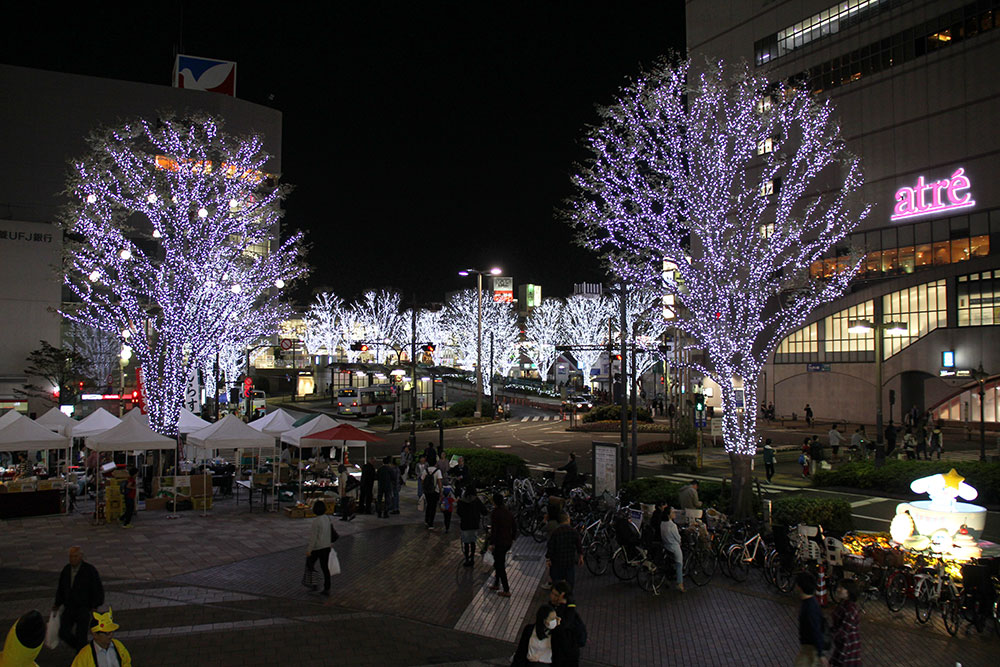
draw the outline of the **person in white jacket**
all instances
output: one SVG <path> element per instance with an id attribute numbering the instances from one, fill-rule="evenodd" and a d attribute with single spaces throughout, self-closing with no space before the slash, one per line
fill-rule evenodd
<path id="1" fill-rule="evenodd" d="M 316 585 L 311 582 L 315 564 L 318 560 L 324 577 L 324 587 L 321 594 L 329 597 L 331 585 L 331 577 L 328 562 L 332 545 L 339 537 L 333 524 L 332 517 L 326 515 L 326 504 L 322 501 L 315 501 L 313 511 L 316 516 L 311 523 L 310 539 L 307 548 L 307 557 L 303 579 L 303 584 L 312 590 L 316 591 Z"/>
<path id="2" fill-rule="evenodd" d="M 665 519 L 660 522 L 660 534 L 664 550 L 673 556 L 675 568 L 675 575 L 677 588 L 680 592 L 684 593 L 683 576 L 683 555 L 681 547 L 681 538 L 678 527 L 674 522 L 675 510 L 668 509 Z"/>

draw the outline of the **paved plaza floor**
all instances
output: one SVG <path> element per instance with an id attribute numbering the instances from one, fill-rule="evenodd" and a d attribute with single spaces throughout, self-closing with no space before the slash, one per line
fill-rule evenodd
<path id="1" fill-rule="evenodd" d="M 141 512 L 134 529 L 90 525 L 86 516 L 48 517 L 0 522 L 0 625 L 4 632 L 18 615 L 33 608 L 48 614 L 68 546 L 78 543 L 104 578 L 108 600 L 122 629 L 116 635 L 129 647 L 137 665 L 507 665 L 519 631 L 548 595 L 538 586 L 544 576 L 544 546 L 523 537 L 517 541 L 509 568 L 513 597 L 504 600 L 488 590 L 489 575 L 486 567 L 462 568 L 456 517 L 450 532 L 425 530 L 416 509 L 413 484 L 404 489 L 401 514 L 385 520 L 370 516 L 336 524 L 341 536 L 336 545 L 343 569 L 328 600 L 300 586 L 309 522 L 274 513 L 249 513 L 247 507 L 222 499 L 207 516 L 184 511 L 174 520 L 162 512 Z M 590 631 L 583 657 L 591 665 L 790 665 L 797 649 L 797 601 L 766 587 L 757 572 L 743 585 L 718 576 L 706 587 L 654 596 L 609 575 L 594 577 L 581 567 L 577 574 L 579 610 Z M 865 665 L 995 665 L 1000 643 L 995 635 L 948 636 L 938 616 L 927 626 L 916 625 L 912 608 L 891 615 L 880 602 L 865 606 L 861 628 Z M 67 648 L 41 652 L 39 665 L 68 665 L 73 657 Z"/>

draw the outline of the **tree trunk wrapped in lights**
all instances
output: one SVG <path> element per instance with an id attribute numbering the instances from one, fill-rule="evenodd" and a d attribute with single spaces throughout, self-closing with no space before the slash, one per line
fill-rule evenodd
<path id="1" fill-rule="evenodd" d="M 578 168 L 573 179 L 577 192 L 566 213 L 582 244 L 605 255 L 612 271 L 632 285 L 659 285 L 678 305 L 672 324 L 687 333 L 706 354 L 703 362 L 691 366 L 721 385 L 724 441 L 737 483 L 736 510 L 742 513 L 748 508 L 750 462 L 758 446 L 756 419 L 757 384 L 763 364 L 784 336 L 802 324 L 815 308 L 842 295 L 862 262 L 855 252 L 838 273 L 811 276 L 810 269 L 829 250 L 841 244 L 868 214 L 869 206 L 853 201 L 863 182 L 859 160 L 847 152 L 829 102 L 817 100 L 804 91 L 769 82 L 746 67 L 728 68 L 721 63 L 668 62 L 664 60 L 626 85 L 615 103 L 601 110 L 601 121 L 585 138 L 593 157 Z"/>
<path id="2" fill-rule="evenodd" d="M 150 425 L 161 433 L 174 434 L 187 380 L 226 341 L 246 340 L 273 333 L 290 309 L 280 301 L 281 288 L 304 273 L 300 233 L 276 241 L 286 187 L 265 171 L 268 158 L 260 137 L 237 138 L 224 133 L 218 120 L 206 117 L 177 118 L 166 116 L 154 122 L 136 119 L 119 128 L 98 130 L 88 138 L 90 153 L 74 164 L 67 192 L 71 200 L 62 219 L 67 239 L 66 284 L 79 301 L 64 314 L 72 320 L 116 335 L 120 343 L 130 345 L 141 368 Z"/>

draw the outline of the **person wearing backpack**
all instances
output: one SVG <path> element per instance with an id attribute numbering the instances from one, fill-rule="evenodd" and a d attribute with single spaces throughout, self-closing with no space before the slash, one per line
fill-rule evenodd
<path id="1" fill-rule="evenodd" d="M 322 501 L 316 501 L 313 506 L 314 518 L 311 525 L 310 539 L 307 548 L 307 557 L 302 584 L 315 591 L 317 586 L 311 582 L 315 564 L 318 560 L 323 573 L 324 587 L 321 594 L 325 596 L 330 596 L 331 576 L 328 562 L 332 545 L 340 536 L 337 532 L 332 522 L 332 517 L 326 515 L 326 504 Z"/>
<path id="2" fill-rule="evenodd" d="M 554 646 L 554 652 L 561 655 L 560 665 L 567 667 L 575 667 L 579 665 L 580 655 L 580 649 L 586 645 L 587 639 L 587 630 L 583 621 L 579 616 L 576 603 L 572 596 L 572 587 L 564 579 L 554 583 L 549 592 L 549 599 L 559 618 L 559 622 L 552 634 L 552 639 Z"/>
<path id="3" fill-rule="evenodd" d="M 442 474 L 436 465 L 428 464 L 427 470 L 422 482 L 422 488 L 425 499 L 425 523 L 428 530 L 433 530 L 435 514 L 439 500 L 442 487 Z"/>

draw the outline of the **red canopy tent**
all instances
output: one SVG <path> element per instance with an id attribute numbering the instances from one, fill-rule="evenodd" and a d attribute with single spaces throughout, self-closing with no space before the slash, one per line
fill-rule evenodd
<path id="1" fill-rule="evenodd" d="M 340 424 L 334 427 L 308 435 L 303 437 L 303 439 L 315 439 L 333 441 L 343 441 L 344 445 L 341 462 L 346 460 L 347 447 L 352 446 L 347 443 L 352 442 L 360 442 L 365 443 L 370 442 L 384 441 L 384 439 L 370 432 L 362 430 L 350 424 Z M 363 460 L 367 458 L 367 445 L 364 444 L 365 452 Z"/>

